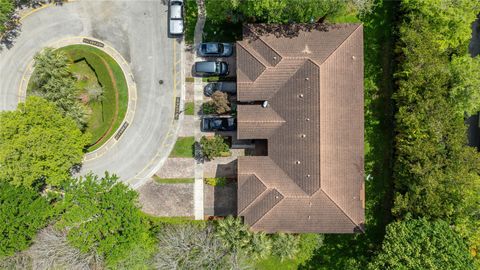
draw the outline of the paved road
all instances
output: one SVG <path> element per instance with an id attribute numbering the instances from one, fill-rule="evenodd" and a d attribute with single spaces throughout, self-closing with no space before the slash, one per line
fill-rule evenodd
<path id="1" fill-rule="evenodd" d="M 106 154 L 96 159 L 83 163 L 82 174 L 91 171 L 98 174 L 108 171 L 119 175 L 121 179 L 137 186 L 155 170 L 156 164 L 169 152 L 163 140 L 168 136 L 173 138 L 176 133 L 169 130 L 173 119 L 174 109 L 174 95 L 180 94 L 174 89 L 174 58 L 181 48 L 177 41 L 167 39 L 166 28 L 166 8 L 161 1 L 78 1 L 69 3 L 61 7 L 49 7 L 35 12 L 23 20 L 22 34 L 12 49 L 0 52 L 0 110 L 12 110 L 16 108 L 18 100 L 18 89 L 24 71 L 34 54 L 42 48 L 63 38 L 75 36 L 90 36 L 104 41 L 120 52 L 130 65 L 136 82 L 138 99 L 134 119 L 121 138 Z M 163 86 L 158 83 L 159 79 L 165 80 Z M 179 72 L 181 67 L 175 68 Z"/>

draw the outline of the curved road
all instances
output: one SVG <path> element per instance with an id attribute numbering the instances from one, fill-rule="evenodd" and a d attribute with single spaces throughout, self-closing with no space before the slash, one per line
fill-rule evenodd
<path id="1" fill-rule="evenodd" d="M 93 172 L 101 175 L 106 171 L 117 174 L 121 179 L 137 187 L 150 177 L 168 155 L 172 142 L 176 136 L 176 126 L 173 120 L 175 96 L 180 96 L 181 74 L 181 44 L 174 40 L 167 38 L 166 27 L 167 7 L 160 1 L 74 1 L 61 6 L 52 6 L 34 12 L 23 20 L 22 33 L 12 49 L 0 52 L 0 110 L 14 110 L 18 102 L 18 89 L 24 72 L 35 53 L 59 40 L 76 36 L 89 36 L 102 40 L 121 53 L 123 57 L 130 65 L 137 87 L 137 100 L 134 118 L 118 142 L 103 155 L 95 159 L 84 162 L 81 173 Z M 159 79 L 164 81 L 163 86 L 158 83 Z"/>

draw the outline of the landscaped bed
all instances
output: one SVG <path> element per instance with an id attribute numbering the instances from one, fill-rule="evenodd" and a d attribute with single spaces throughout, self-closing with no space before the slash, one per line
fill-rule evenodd
<path id="1" fill-rule="evenodd" d="M 126 114 L 128 103 L 128 87 L 122 70 L 115 60 L 106 53 L 101 50 L 91 46 L 85 45 L 70 45 L 56 50 L 66 54 L 70 61 L 69 69 L 75 79 L 75 85 L 78 90 L 77 95 L 85 109 L 87 118 L 84 132 L 88 132 L 92 135 L 90 143 L 86 150 L 91 151 L 97 149 L 107 141 L 115 132 L 121 124 Z M 30 94 L 35 87 L 34 83 L 30 80 L 27 92 Z M 32 78 L 36 75 L 34 71 Z"/>

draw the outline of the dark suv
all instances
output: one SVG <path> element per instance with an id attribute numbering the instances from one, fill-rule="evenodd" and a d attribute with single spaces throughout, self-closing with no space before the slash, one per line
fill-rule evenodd
<path id="1" fill-rule="evenodd" d="M 203 132 L 222 131 L 232 131 L 236 130 L 236 118 L 230 116 L 226 117 L 212 116 L 204 116 L 202 119 L 202 124 L 201 128 Z"/>
<path id="2" fill-rule="evenodd" d="M 196 62 L 194 68 L 194 73 L 199 76 L 224 76 L 228 75 L 229 72 L 227 63 L 222 61 L 203 61 L 199 62 Z"/>

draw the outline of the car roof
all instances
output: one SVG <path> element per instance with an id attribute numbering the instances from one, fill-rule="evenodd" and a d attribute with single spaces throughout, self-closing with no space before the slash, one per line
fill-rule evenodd
<path id="1" fill-rule="evenodd" d="M 206 51 L 207 52 L 211 53 L 215 53 L 219 51 L 219 44 L 217 43 L 205 43 Z"/>
<path id="2" fill-rule="evenodd" d="M 216 66 L 216 63 L 212 61 L 201 61 L 203 62 L 198 62 L 195 64 L 196 66 L 197 71 L 201 71 L 206 70 L 210 71 L 215 70 Z"/>
<path id="3" fill-rule="evenodd" d="M 182 17 L 182 6 L 180 5 L 171 5 L 170 10 L 170 17 L 176 19 L 181 19 Z"/>
<path id="4" fill-rule="evenodd" d="M 170 20 L 170 33 L 174 34 L 178 34 L 183 33 L 183 20 Z"/>

